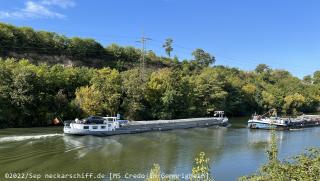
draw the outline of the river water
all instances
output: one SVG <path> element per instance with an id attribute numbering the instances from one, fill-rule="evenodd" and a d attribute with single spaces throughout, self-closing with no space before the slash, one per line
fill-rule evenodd
<path id="1" fill-rule="evenodd" d="M 81 174 L 81 178 L 104 178 L 95 180 L 107 180 L 121 177 L 117 180 L 142 180 L 156 162 L 160 165 L 162 174 L 176 174 L 182 181 L 191 173 L 194 157 L 203 151 L 210 158 L 212 174 L 217 181 L 237 180 L 238 176 L 247 175 L 256 171 L 260 166 L 266 162 L 266 156 L 265 151 L 271 138 L 270 131 L 264 130 L 250 130 L 246 128 L 246 118 L 232 118 L 231 122 L 232 126 L 227 128 L 221 127 L 199 128 L 161 132 L 154 132 L 131 135 L 121 135 L 109 137 L 77 136 L 65 136 L 62 132 L 62 127 L 48 128 L 17 128 L 0 130 L 0 180 L 5 180 L 5 177 L 27 177 L 36 176 L 42 180 L 46 178 L 64 174 Z M 302 152 L 308 147 L 320 147 L 320 127 L 289 131 L 276 131 L 278 141 L 280 158 L 286 158 Z M 91 179 L 63 179 L 67 180 L 93 180 Z"/>

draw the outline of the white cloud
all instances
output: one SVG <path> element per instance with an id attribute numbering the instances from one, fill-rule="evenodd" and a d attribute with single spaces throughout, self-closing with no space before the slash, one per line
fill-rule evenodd
<path id="1" fill-rule="evenodd" d="M 27 2 L 25 7 L 21 12 L 32 17 L 41 17 L 41 16 L 53 18 L 58 17 L 56 18 L 61 18 L 65 17 L 65 16 L 59 13 L 58 13 L 51 11 L 46 7 L 34 2 L 30 1 Z"/>
<path id="2" fill-rule="evenodd" d="M 6 19 L 10 18 L 15 19 L 38 18 L 65 18 L 66 16 L 57 12 L 50 10 L 49 6 L 58 6 L 62 8 L 66 8 L 74 6 L 75 4 L 73 1 L 69 0 L 43 0 L 39 2 L 37 2 L 29 0 L 25 4 L 24 8 L 12 11 L 0 11 L 0 19 Z"/>
<path id="3" fill-rule="evenodd" d="M 47 5 L 51 6 L 49 5 L 54 5 L 58 6 L 62 8 L 74 7 L 75 6 L 75 2 L 71 0 L 42 0 L 41 3 L 42 4 Z"/>

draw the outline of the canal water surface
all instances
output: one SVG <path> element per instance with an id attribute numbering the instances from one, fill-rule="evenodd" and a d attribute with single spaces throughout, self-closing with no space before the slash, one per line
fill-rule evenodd
<path id="1" fill-rule="evenodd" d="M 61 127 L 51 128 L 24 128 L 4 129 L 0 130 L 0 181 L 7 177 L 21 177 L 27 174 L 40 176 L 42 181 L 44 177 L 56 176 L 60 174 L 81 174 L 81 177 L 106 177 L 98 180 L 109 180 L 110 176 L 119 180 L 143 180 L 154 163 L 160 164 L 162 174 L 176 174 L 182 181 L 191 173 L 194 157 L 203 151 L 210 158 L 212 174 L 217 181 L 228 181 L 236 180 L 240 176 L 255 172 L 266 160 L 265 150 L 270 140 L 270 131 L 262 130 L 250 130 L 246 128 L 246 118 L 232 118 L 231 122 L 232 126 L 227 128 L 199 128 L 161 132 L 154 132 L 131 135 L 121 135 L 109 137 L 77 136 L 64 136 Z M 280 158 L 286 158 L 302 152 L 308 147 L 320 147 L 320 127 L 289 131 L 277 131 Z"/>

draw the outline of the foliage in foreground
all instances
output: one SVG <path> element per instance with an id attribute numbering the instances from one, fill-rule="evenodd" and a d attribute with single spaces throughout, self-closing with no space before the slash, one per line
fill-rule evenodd
<path id="1" fill-rule="evenodd" d="M 194 163 L 194 165 L 192 169 L 192 175 L 191 173 L 190 180 L 193 181 L 213 181 L 210 171 L 210 159 L 206 157 L 205 153 L 203 152 L 202 152 L 195 158 Z M 171 177 L 162 176 L 160 167 L 158 164 L 154 164 L 153 168 L 150 171 L 149 177 L 145 180 L 148 181 L 178 181 L 179 179 L 179 177 L 177 176 L 171 175 Z"/>
<path id="2" fill-rule="evenodd" d="M 245 177 L 239 180 L 265 181 L 273 180 L 278 181 L 286 181 L 284 180 L 293 181 L 291 180 L 300 181 L 311 181 L 320 179 L 320 149 L 316 148 L 309 148 L 307 152 L 291 158 L 291 160 L 281 162 L 279 161 L 274 163 L 270 162 L 263 166 L 257 174 L 250 176 Z"/>
<path id="3" fill-rule="evenodd" d="M 260 170 L 256 174 L 239 178 L 240 181 L 271 181 L 269 180 L 276 181 L 314 181 L 320 179 L 320 148 L 311 148 L 306 151 L 308 152 L 292 157 L 291 159 L 283 161 L 279 161 L 277 157 L 278 155 L 278 151 L 275 133 L 273 133 L 271 143 L 269 148 L 267 151 L 268 158 L 268 162 L 260 168 Z"/>
<path id="4" fill-rule="evenodd" d="M 195 158 L 194 165 L 192 169 L 192 175 L 190 179 L 192 181 L 213 181 L 212 177 L 211 179 L 210 164 L 210 159 L 206 157 L 205 153 L 203 152 L 201 152 L 198 157 Z"/>

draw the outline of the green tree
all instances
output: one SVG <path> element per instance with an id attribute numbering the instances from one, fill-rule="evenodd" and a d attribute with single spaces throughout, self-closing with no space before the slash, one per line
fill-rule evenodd
<path id="1" fill-rule="evenodd" d="M 313 83 L 316 84 L 320 84 L 320 71 L 316 71 L 315 73 L 314 71 L 313 78 Z"/>
<path id="2" fill-rule="evenodd" d="M 8 60 L 4 61 L 0 59 L 0 128 L 8 127 L 14 124 L 14 118 L 16 114 L 14 114 L 15 110 L 10 99 L 10 93 L 12 90 L 12 72 L 9 65 L 13 64 L 13 60 Z"/>
<path id="3" fill-rule="evenodd" d="M 303 77 L 303 81 L 306 83 L 311 84 L 313 80 L 311 76 L 309 75 Z"/>
<path id="4" fill-rule="evenodd" d="M 272 94 L 266 91 L 262 91 L 262 97 L 263 105 L 265 109 L 271 109 L 277 107 L 276 101 L 276 97 Z"/>
<path id="5" fill-rule="evenodd" d="M 163 43 L 163 48 L 165 48 L 165 51 L 168 56 L 171 57 L 171 52 L 173 51 L 173 47 L 172 46 L 173 40 L 171 38 L 167 38 L 165 41 L 164 45 Z"/>
<path id="6" fill-rule="evenodd" d="M 76 90 L 76 101 L 85 114 L 86 115 L 98 115 L 102 113 L 104 108 L 103 107 L 103 97 L 101 92 L 93 86 L 87 86 L 83 87 L 80 87 L 80 88 Z"/>
<path id="7" fill-rule="evenodd" d="M 260 73 L 266 72 L 270 71 L 270 69 L 268 65 L 264 64 L 260 64 L 256 66 L 258 67 L 255 68 L 255 72 Z"/>
<path id="8" fill-rule="evenodd" d="M 192 52 L 193 57 L 194 55 L 194 60 L 193 60 L 196 64 L 198 66 L 203 68 L 204 67 L 208 67 L 210 65 L 215 63 L 215 57 L 206 52 L 202 49 L 196 49 L 196 50 Z"/>
<path id="9" fill-rule="evenodd" d="M 224 110 L 225 106 L 225 101 L 228 94 L 225 90 L 224 92 L 223 86 L 224 82 L 222 78 L 214 69 L 210 68 L 205 68 L 199 75 L 195 76 L 194 77 L 192 83 L 193 91 L 192 91 L 194 103 L 193 103 L 197 109 L 196 110 L 195 114 L 198 114 L 198 116 L 202 116 L 213 115 L 213 112 L 217 110 Z"/>
<path id="10" fill-rule="evenodd" d="M 249 84 L 244 85 L 242 88 L 243 91 L 248 94 L 253 95 L 256 93 L 257 89 L 255 85 L 249 83 Z"/>
<path id="11" fill-rule="evenodd" d="M 83 39 L 76 37 L 73 38 L 69 40 L 68 49 L 68 53 L 73 57 L 80 59 L 82 59 L 90 57 L 102 57 L 105 51 L 103 47 L 93 39 Z M 83 62 L 86 63 L 88 62 Z"/>
<path id="12" fill-rule="evenodd" d="M 27 60 L 22 60 L 13 66 L 15 66 L 12 71 L 12 89 L 9 94 L 11 103 L 15 108 L 17 117 L 16 122 L 16 126 L 46 126 L 48 117 L 46 117 L 48 109 L 48 104 L 50 97 L 45 94 L 45 83 L 44 79 L 37 74 L 37 66 L 33 65 Z"/>
<path id="13" fill-rule="evenodd" d="M 10 25 L 0 23 L 0 47 L 1 47 L 0 51 L 0 55 L 6 55 L 7 53 L 6 49 L 7 50 L 13 50 L 15 46 L 16 38 L 15 34 L 14 33 L 14 27 Z"/>
<path id="14" fill-rule="evenodd" d="M 104 69 L 97 70 L 93 77 L 91 81 L 92 86 L 95 88 L 101 93 L 102 99 L 103 100 L 102 104 L 104 111 L 105 112 L 111 115 L 116 115 L 116 114 L 119 109 L 119 108 L 121 101 L 121 77 L 118 71 L 113 69 L 107 68 L 102 68 Z"/>
<path id="15" fill-rule="evenodd" d="M 106 48 L 106 50 L 110 56 L 109 58 L 114 65 L 112 66 L 118 70 L 122 71 L 126 70 L 131 67 L 138 63 L 141 56 L 141 50 L 137 49 L 133 47 L 122 47 L 116 44 L 112 44 Z M 128 67 L 124 66 L 126 65 L 130 66 Z"/>
<path id="16" fill-rule="evenodd" d="M 182 90 L 185 88 L 182 79 L 181 74 L 177 72 L 170 69 L 162 69 L 152 73 L 149 81 L 147 84 L 147 99 L 149 103 L 149 106 L 151 109 L 152 116 L 157 119 L 169 119 L 176 118 L 179 114 L 181 112 L 181 108 L 184 104 L 184 93 L 188 93 Z"/>
<path id="17" fill-rule="evenodd" d="M 304 96 L 298 93 L 294 93 L 296 94 L 286 96 L 284 99 L 283 112 L 295 115 L 297 115 L 297 111 L 301 108 L 306 101 Z"/>
<path id="18" fill-rule="evenodd" d="M 145 104 L 146 82 L 144 82 L 141 78 L 139 69 L 133 69 L 121 73 L 122 81 L 123 100 L 122 107 L 124 109 L 125 117 L 130 120 L 140 120 L 144 118 L 145 114 L 147 114 L 145 111 Z"/>

